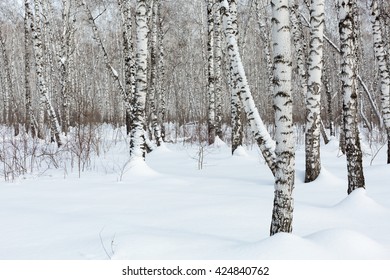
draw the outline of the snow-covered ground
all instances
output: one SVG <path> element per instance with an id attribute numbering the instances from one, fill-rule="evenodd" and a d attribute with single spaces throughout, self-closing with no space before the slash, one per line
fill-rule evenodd
<path id="1" fill-rule="evenodd" d="M 184 144 L 167 144 L 148 154 L 146 164 L 126 165 L 129 150 L 125 141 L 117 141 L 90 164 L 90 170 L 82 173 L 80 179 L 76 170 L 60 168 L 23 176 L 13 182 L 0 182 L 0 259 L 247 259 L 390 259 L 390 165 L 385 164 L 385 147 L 370 165 L 371 156 L 365 157 L 366 190 L 358 190 L 347 196 L 346 164 L 345 157 L 339 155 L 337 141 L 333 141 L 321 149 L 323 166 L 321 176 L 314 183 L 304 184 L 304 147 L 297 147 L 294 221 L 292 234 L 278 234 L 269 238 L 269 231 L 273 199 L 273 177 L 255 147 L 246 147 L 232 157 L 229 147 L 220 142 L 212 147 Z M 199 160 L 199 152 L 203 152 L 203 161 Z"/>

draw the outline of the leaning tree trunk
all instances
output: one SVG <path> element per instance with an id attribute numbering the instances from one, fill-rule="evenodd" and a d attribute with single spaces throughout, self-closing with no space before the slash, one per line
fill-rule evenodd
<path id="1" fill-rule="evenodd" d="M 207 57 L 208 63 L 208 99 L 209 103 L 208 110 L 208 144 L 210 145 L 214 143 L 215 139 L 216 130 L 215 125 L 215 84 L 214 61 L 214 12 L 213 14 L 215 0 L 208 0 L 207 10 L 208 26 L 208 32 L 207 51 L 208 59 Z"/>
<path id="2" fill-rule="evenodd" d="M 365 188 L 365 181 L 363 172 L 362 155 L 358 130 L 357 115 L 357 108 L 358 94 L 356 86 L 356 35 L 355 31 L 356 25 L 353 14 L 355 4 L 354 0 L 339 0 L 339 28 L 341 48 L 341 76 L 343 100 L 343 126 L 345 138 L 345 151 L 347 160 L 348 180 L 348 194 L 358 188 Z"/>
<path id="3" fill-rule="evenodd" d="M 223 22 L 230 64 L 230 70 L 232 74 L 232 82 L 236 84 L 239 91 L 239 96 L 242 103 L 254 137 L 259 147 L 266 162 L 274 175 L 276 171 L 275 152 L 275 144 L 267 131 L 255 105 L 246 77 L 243 65 L 241 60 L 236 38 L 232 25 L 232 21 L 227 0 L 219 0 Z"/>
<path id="4" fill-rule="evenodd" d="M 294 185 L 294 169 L 295 163 L 293 126 L 292 115 L 292 87 L 291 82 L 292 68 L 291 45 L 290 40 L 291 36 L 290 31 L 288 0 L 274 0 L 271 2 L 272 12 L 272 31 L 274 74 L 274 97 L 275 119 L 276 161 L 274 203 L 270 233 L 272 235 L 281 232 L 292 232 L 293 206 L 293 202 L 292 193 Z"/>
<path id="5" fill-rule="evenodd" d="M 306 102 L 306 122 L 305 145 L 305 155 L 306 161 L 305 178 L 305 182 L 312 182 L 319 176 L 321 168 L 320 152 L 321 118 L 321 100 L 322 82 L 321 80 L 323 64 L 323 45 L 324 23 L 324 0 L 311 0 L 310 15 L 310 47 L 308 63 L 308 84 Z"/>
<path id="6" fill-rule="evenodd" d="M 387 61 L 387 55 L 384 48 L 384 41 L 382 38 L 382 28 L 380 18 L 380 13 L 378 8 L 378 4 L 377 0 L 372 0 L 371 4 L 372 14 L 372 24 L 374 44 L 374 48 L 375 56 L 378 62 L 380 78 L 381 87 L 380 88 L 383 120 L 387 134 L 388 146 L 387 159 L 387 163 L 390 164 L 390 82 L 389 71 Z"/>
<path id="7" fill-rule="evenodd" d="M 47 86 L 43 71 L 44 68 L 43 49 L 41 30 L 40 0 L 34 0 L 35 14 L 34 19 L 31 23 L 33 36 L 33 44 L 35 56 L 36 73 L 37 77 L 38 84 L 38 88 L 40 95 L 40 110 L 38 122 L 38 134 L 42 139 L 44 136 L 44 111 L 47 110 L 50 119 L 51 129 L 54 133 L 55 139 L 58 146 L 62 146 L 61 135 L 61 128 L 58 121 L 55 111 L 51 104 L 48 94 Z"/>
<path id="8" fill-rule="evenodd" d="M 137 35 L 136 44 L 136 84 L 133 102 L 133 117 L 130 138 L 130 155 L 132 159 L 140 159 L 144 160 L 146 152 L 145 135 L 144 129 L 145 119 L 145 109 L 147 90 L 147 69 L 148 65 L 147 61 L 148 53 L 148 31 L 149 33 L 147 22 L 147 6 L 145 0 L 137 0 L 136 15 L 136 31 Z"/>

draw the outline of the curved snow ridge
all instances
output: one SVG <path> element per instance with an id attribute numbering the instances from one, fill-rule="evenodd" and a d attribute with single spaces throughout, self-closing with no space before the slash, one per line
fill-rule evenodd
<path id="1" fill-rule="evenodd" d="M 337 210 L 350 211 L 357 211 L 357 213 L 363 212 L 366 213 L 378 213 L 389 212 L 389 209 L 378 203 L 373 199 L 367 196 L 367 191 L 362 188 L 358 188 L 349 195 L 344 199 L 333 207 L 333 208 Z"/>
<path id="2" fill-rule="evenodd" d="M 234 259 L 243 259 L 247 258 L 256 259 L 283 260 L 325 259 L 333 257 L 323 248 L 314 242 L 290 233 L 278 233 L 272 236 L 255 243 L 251 243 L 242 245 L 235 249 L 235 255 Z"/>
<path id="3" fill-rule="evenodd" d="M 390 252 L 384 247 L 370 238 L 362 234 L 352 230 L 342 229 L 327 229 L 312 234 L 305 237 L 305 239 L 313 242 L 325 249 L 331 254 L 333 259 L 388 259 L 390 256 Z"/>

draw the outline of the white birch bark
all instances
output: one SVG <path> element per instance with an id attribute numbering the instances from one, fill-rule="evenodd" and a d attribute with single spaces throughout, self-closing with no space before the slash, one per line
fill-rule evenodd
<path id="1" fill-rule="evenodd" d="M 306 53 L 307 47 L 300 18 L 298 14 L 299 12 L 299 5 L 297 4 L 297 0 L 290 0 L 291 5 L 290 8 L 290 15 L 292 35 L 295 48 L 297 68 L 298 68 L 298 74 L 300 87 L 302 94 L 302 96 L 307 97 L 307 69 Z"/>
<path id="2" fill-rule="evenodd" d="M 381 112 L 379 111 L 374 99 L 362 77 L 357 73 L 357 78 L 360 84 L 363 88 L 370 102 L 370 104 L 374 112 L 377 117 L 380 124 L 382 125 L 383 121 L 382 119 Z M 330 46 L 340 54 L 341 54 L 341 51 L 339 47 L 328 37 L 324 34 L 324 38 Z M 310 23 L 306 17 L 302 14 L 301 15 L 301 16 L 310 27 Z"/>
<path id="3" fill-rule="evenodd" d="M 305 182 L 312 182 L 319 176 L 321 168 L 320 152 L 321 118 L 321 102 L 322 80 L 321 82 L 323 63 L 323 45 L 324 23 L 324 0 L 311 0 L 310 13 L 310 46 L 308 64 L 308 84 L 306 102 L 306 122 L 305 145 L 305 155 L 306 161 L 305 178 Z"/>
<path id="4" fill-rule="evenodd" d="M 161 145 L 163 141 L 162 140 L 160 127 L 157 116 L 156 104 L 155 103 L 157 88 L 157 72 L 158 68 L 157 59 L 158 46 L 157 48 L 158 28 L 158 5 L 159 0 L 154 0 L 152 4 L 151 26 L 150 49 L 150 56 L 151 54 L 150 63 L 150 70 L 149 103 L 150 111 L 153 134 L 155 138 L 157 146 Z"/>
<path id="5" fill-rule="evenodd" d="M 207 10 L 208 28 L 207 54 L 208 68 L 208 102 L 209 100 L 208 107 L 208 141 L 209 145 L 213 144 L 215 140 L 215 84 L 214 61 L 214 6 L 215 0 L 208 0 Z"/>
<path id="6" fill-rule="evenodd" d="M 62 0 L 62 21 L 63 21 L 60 51 L 59 57 L 60 73 L 61 94 L 62 104 L 62 130 L 66 136 L 69 131 L 70 122 L 69 93 L 70 84 L 69 77 L 69 66 L 70 56 L 73 50 L 72 42 L 73 42 L 72 38 L 74 35 L 75 29 L 74 22 L 71 22 L 70 15 L 71 4 L 71 0 Z"/>
<path id="7" fill-rule="evenodd" d="M 234 75 L 230 70 L 230 66 L 227 68 L 229 75 L 229 82 L 231 94 L 231 114 L 232 136 L 232 155 L 238 147 L 242 145 L 243 137 L 243 128 L 241 119 L 242 109 L 242 105 L 239 96 L 240 91 L 239 90 L 237 82 L 234 79 Z M 238 32 L 237 9 L 237 0 L 229 0 L 230 13 L 232 22 L 232 32 L 235 37 L 238 43 Z M 230 62 L 226 64 L 230 65 L 230 64 Z"/>
<path id="8" fill-rule="evenodd" d="M 161 135 L 162 141 L 165 141 L 165 132 L 166 110 L 166 100 L 165 77 L 165 65 L 164 58 L 165 60 L 164 45 L 164 40 L 163 19 L 161 13 L 161 6 L 162 0 L 159 0 L 158 3 L 159 7 L 158 8 L 159 17 L 158 15 L 158 26 L 159 24 L 158 33 L 158 45 L 159 51 L 158 70 L 158 74 L 159 80 L 158 78 L 159 102 L 159 114 L 161 126 Z"/>
<path id="9" fill-rule="evenodd" d="M 289 5 L 288 0 L 271 0 L 272 14 L 272 36 L 273 50 L 274 72 L 274 101 L 275 115 L 276 165 L 275 180 L 274 203 L 270 232 L 271 235 L 281 232 L 292 232 L 293 207 L 293 202 L 292 193 L 294 185 L 295 166 L 294 137 L 292 115 L 292 92 L 291 79 L 292 73 L 291 40 L 291 34 L 289 18 Z"/>
<path id="10" fill-rule="evenodd" d="M 256 107 L 252 96 L 250 90 L 240 56 L 236 38 L 233 32 L 232 21 L 227 0 L 219 0 L 223 22 L 224 30 L 230 62 L 230 70 L 233 76 L 233 83 L 236 83 L 239 90 L 239 96 L 242 103 L 253 134 L 256 141 L 268 166 L 275 175 L 276 170 L 275 153 L 275 144 L 265 127 Z"/>
<path id="11" fill-rule="evenodd" d="M 356 86 L 356 38 L 354 17 L 353 14 L 355 5 L 354 0 L 338 0 L 339 12 L 339 27 L 341 47 L 341 76 L 343 99 L 343 126 L 345 138 L 345 151 L 347 159 L 348 183 L 348 194 L 358 188 L 365 188 L 365 181 L 363 173 L 362 158 L 362 153 L 361 149 L 357 123 L 357 106 L 358 94 Z"/>
<path id="12" fill-rule="evenodd" d="M 43 47 L 41 35 L 41 13 L 39 0 L 34 0 L 35 14 L 34 18 L 35 20 L 31 22 L 33 37 L 33 44 L 35 56 L 35 62 L 37 79 L 38 83 L 37 87 L 40 94 L 40 108 L 38 124 L 38 134 L 42 139 L 44 136 L 44 110 L 47 110 L 50 119 L 51 129 L 54 133 L 55 139 L 58 146 L 62 146 L 61 133 L 61 128 L 58 121 L 55 111 L 51 104 L 49 97 L 46 81 L 43 73 L 44 69 Z"/>
<path id="13" fill-rule="evenodd" d="M 3 59 L 3 68 L 5 73 L 4 78 L 4 82 L 3 89 L 4 87 L 3 98 L 4 108 L 3 115 L 4 124 L 9 125 L 11 124 L 11 113 L 12 109 L 10 107 L 11 102 L 13 94 L 12 91 L 13 90 L 12 81 L 10 73 L 8 56 L 6 52 L 5 42 L 2 33 L 1 28 L 0 30 L 0 49 L 1 55 Z"/>
<path id="14" fill-rule="evenodd" d="M 331 90 L 332 86 L 330 81 L 330 77 L 331 73 L 327 62 L 329 61 L 326 59 L 324 59 L 324 72 L 323 70 L 322 80 L 326 96 L 327 106 L 327 117 L 329 125 L 329 133 L 331 137 L 333 136 L 334 138 L 335 134 L 335 131 L 334 116 L 332 104 L 333 99 L 333 95 Z"/>
<path id="15" fill-rule="evenodd" d="M 389 71 L 387 61 L 387 55 L 384 48 L 384 41 L 382 37 L 382 28 L 380 18 L 380 13 L 377 0 L 372 0 L 371 3 L 372 26 L 374 43 L 374 50 L 375 56 L 377 60 L 379 69 L 380 81 L 381 104 L 383 119 L 385 127 L 387 134 L 388 146 L 387 159 L 387 163 L 390 164 L 390 82 Z"/>
<path id="16" fill-rule="evenodd" d="M 32 22 L 33 18 L 32 12 L 29 0 L 25 0 L 24 3 L 25 7 L 24 26 L 24 38 L 25 60 L 24 64 L 25 66 L 24 72 L 25 82 L 25 103 L 26 101 L 25 129 L 27 133 L 31 128 L 31 133 L 32 137 L 37 136 L 37 129 L 36 125 L 34 121 L 35 119 L 33 115 L 32 108 L 31 83 L 30 85 L 31 79 L 31 50 L 32 39 L 31 36 L 30 23 Z"/>
<path id="17" fill-rule="evenodd" d="M 145 120 L 145 109 L 147 90 L 147 75 L 148 39 L 148 31 L 149 33 L 147 22 L 147 6 L 145 0 L 137 0 L 136 15 L 136 34 L 137 32 L 136 41 L 136 83 L 133 108 L 133 118 L 130 137 L 130 155 L 132 160 L 139 159 L 144 160 L 146 151 L 144 126 Z"/>
<path id="18" fill-rule="evenodd" d="M 221 42 L 222 38 L 221 29 L 221 23 L 222 25 L 221 18 L 220 9 L 217 7 L 215 10 L 214 36 L 215 46 L 215 57 L 214 61 L 215 75 L 215 135 L 222 139 L 222 82 L 222 55 Z"/>
<path id="19" fill-rule="evenodd" d="M 125 102 L 131 102 L 135 91 L 135 66 L 133 45 L 132 30 L 131 2 L 130 0 L 118 0 L 118 4 L 120 8 L 121 12 L 123 33 L 123 48 L 124 52 L 125 76 L 125 86 L 124 88 L 126 97 Z M 130 134 L 131 130 L 132 113 L 131 106 L 127 105 L 126 108 L 126 124 L 127 134 Z"/>

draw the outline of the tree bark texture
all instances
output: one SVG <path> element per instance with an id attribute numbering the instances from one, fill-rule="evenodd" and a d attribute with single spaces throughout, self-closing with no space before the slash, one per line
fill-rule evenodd
<path id="1" fill-rule="evenodd" d="M 136 41 L 136 84 L 133 102 L 133 119 L 131 128 L 132 128 L 130 136 L 130 155 L 132 159 L 138 158 L 144 160 L 146 152 L 145 135 L 144 127 L 145 123 L 145 109 L 147 90 L 148 48 L 148 36 L 149 28 L 148 30 L 147 6 L 145 0 L 137 0 L 136 15 L 136 32 L 137 36 Z"/>
<path id="2" fill-rule="evenodd" d="M 345 151 L 347 160 L 348 182 L 348 194 L 358 188 L 365 188 L 365 182 L 362 163 L 362 153 L 360 143 L 357 120 L 357 112 L 358 94 L 356 86 L 356 39 L 354 15 L 354 0 L 339 0 L 339 28 L 341 47 L 341 76 L 343 100 L 343 125 L 345 141 Z"/>
<path id="3" fill-rule="evenodd" d="M 239 91 L 239 96 L 242 103 L 254 137 L 266 162 L 274 175 L 276 171 L 275 152 L 275 143 L 271 138 L 260 116 L 256 107 L 248 84 L 243 65 L 241 60 L 236 38 L 233 31 L 232 24 L 232 19 L 230 15 L 229 6 L 227 0 L 219 0 L 223 20 L 224 30 L 230 62 L 230 68 L 233 78 L 232 82 L 237 84 L 237 87 Z"/>
<path id="4" fill-rule="evenodd" d="M 292 69 L 291 44 L 290 42 L 291 34 L 289 18 L 289 0 L 271 0 L 272 16 L 272 31 L 274 74 L 274 103 L 275 115 L 276 165 L 275 180 L 274 203 L 270 232 L 271 235 L 281 232 L 292 232 L 293 208 L 293 200 L 292 193 L 294 185 L 295 167 L 294 136 L 292 114 L 292 87 L 291 83 Z"/>
<path id="5" fill-rule="evenodd" d="M 310 13 L 310 46 L 308 62 L 308 84 L 306 100 L 306 122 L 305 145 L 305 160 L 306 164 L 305 175 L 305 182 L 312 182 L 319 176 L 321 168 L 320 151 L 320 138 L 321 130 L 320 126 L 321 118 L 321 102 L 322 80 L 321 82 L 323 63 L 323 45 L 324 23 L 324 0 L 311 0 Z"/>
<path id="6" fill-rule="evenodd" d="M 380 17 L 380 13 L 377 0 L 372 0 L 371 3 L 372 20 L 372 24 L 374 43 L 374 52 L 378 63 L 380 79 L 380 89 L 383 120 L 387 134 L 388 144 L 388 152 L 387 163 L 390 164 L 390 79 L 388 66 L 387 59 L 387 54 L 384 48 L 384 42 L 382 36 L 383 32 Z"/>

